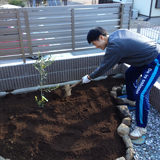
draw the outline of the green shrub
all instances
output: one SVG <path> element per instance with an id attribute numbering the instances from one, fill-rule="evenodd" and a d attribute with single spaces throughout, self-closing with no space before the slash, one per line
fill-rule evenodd
<path id="1" fill-rule="evenodd" d="M 23 7 L 25 6 L 25 2 L 24 4 L 23 0 L 9 0 L 9 4 Z"/>

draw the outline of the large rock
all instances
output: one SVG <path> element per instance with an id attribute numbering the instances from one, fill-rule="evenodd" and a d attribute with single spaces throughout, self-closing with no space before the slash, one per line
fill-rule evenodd
<path id="1" fill-rule="evenodd" d="M 133 147 L 132 142 L 129 136 L 128 135 L 124 135 L 122 138 L 125 144 L 126 144 L 126 148 L 132 148 Z"/>
<path id="2" fill-rule="evenodd" d="M 126 125 L 122 123 L 121 123 L 117 129 L 118 134 L 122 137 L 125 135 L 128 135 L 129 133 L 129 127 Z"/>
<path id="3" fill-rule="evenodd" d="M 133 148 L 128 148 L 126 152 L 126 158 L 125 156 L 126 160 L 132 160 L 134 156 Z"/>
<path id="4" fill-rule="evenodd" d="M 125 118 L 122 120 L 122 123 L 128 126 L 129 127 L 130 127 L 132 119 L 129 117 Z"/>
<path id="5" fill-rule="evenodd" d="M 115 106 L 119 109 L 120 113 L 120 115 L 122 118 L 126 118 L 127 117 L 131 118 L 131 117 L 128 107 L 125 105 L 117 105 L 119 106 Z"/>

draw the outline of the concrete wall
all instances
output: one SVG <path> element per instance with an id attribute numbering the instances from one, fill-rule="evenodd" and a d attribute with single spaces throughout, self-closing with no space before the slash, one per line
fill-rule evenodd
<path id="1" fill-rule="evenodd" d="M 80 80 L 84 75 L 89 74 L 95 70 L 99 65 L 103 57 L 102 53 L 101 55 L 94 55 L 88 56 L 90 55 L 84 56 L 84 55 L 80 57 L 78 56 L 73 57 L 66 59 L 67 58 L 57 60 L 45 69 L 47 69 L 48 76 L 45 84 L 44 85 L 56 84 L 75 80 Z M 35 87 L 39 85 L 40 83 L 40 77 L 39 73 L 34 67 L 32 63 L 28 63 L 30 64 L 23 64 L 6 66 L 0 67 L 1 74 L 0 75 L 0 92 L 10 92 L 13 90 L 31 87 Z M 108 71 L 105 75 L 119 73 L 121 69 L 120 70 L 121 65 L 115 69 L 112 69 Z"/>

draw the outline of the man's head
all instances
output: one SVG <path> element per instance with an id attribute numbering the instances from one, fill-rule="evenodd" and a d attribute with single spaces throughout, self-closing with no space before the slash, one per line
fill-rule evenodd
<path id="1" fill-rule="evenodd" d="M 105 29 L 104 29 L 100 27 L 95 27 L 97 28 L 92 29 L 88 32 L 87 39 L 87 40 L 90 45 L 91 43 L 97 47 L 95 48 L 99 48 L 103 50 L 106 48 L 108 41 L 108 35 Z"/>

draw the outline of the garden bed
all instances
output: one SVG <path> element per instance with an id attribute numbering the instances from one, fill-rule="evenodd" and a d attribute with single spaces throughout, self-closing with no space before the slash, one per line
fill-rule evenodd
<path id="1" fill-rule="evenodd" d="M 16 95 L 9 94 L 0 98 L 0 156 L 14 160 L 92 160 L 114 160 L 119 157 L 125 156 L 126 152 L 126 147 L 122 139 L 117 133 L 117 129 L 122 120 L 119 116 L 118 110 L 109 94 L 113 86 L 117 85 L 124 84 L 124 79 L 114 79 L 110 76 L 104 80 L 92 81 L 90 83 L 77 86 L 72 89 L 72 96 L 64 98 L 60 97 L 62 89 L 60 88 L 51 93 L 45 93 L 45 97 L 49 100 L 43 108 L 38 107 L 35 101 L 35 96 L 40 97 L 40 91 Z"/>

